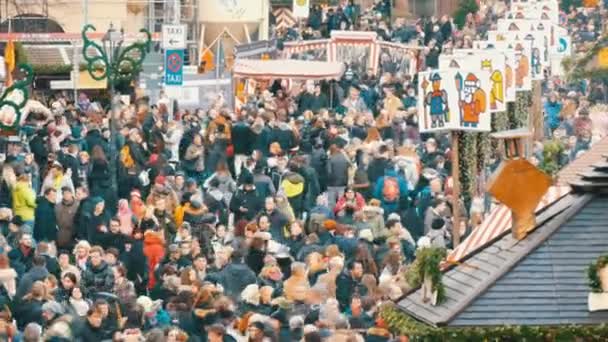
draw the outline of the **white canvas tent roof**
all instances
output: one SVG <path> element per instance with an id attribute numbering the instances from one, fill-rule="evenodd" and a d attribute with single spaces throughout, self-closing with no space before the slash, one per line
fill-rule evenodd
<path id="1" fill-rule="evenodd" d="M 234 63 L 233 73 L 234 77 L 241 78 L 266 79 L 276 79 L 281 78 L 306 80 L 339 79 L 343 74 L 345 70 L 343 63 L 337 62 L 308 61 L 294 60 L 261 60 L 239 59 Z"/>

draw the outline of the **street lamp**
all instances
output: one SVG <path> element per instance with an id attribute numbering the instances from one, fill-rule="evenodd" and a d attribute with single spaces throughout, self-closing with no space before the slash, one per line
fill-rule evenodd
<path id="1" fill-rule="evenodd" d="M 83 56 L 86 63 L 87 70 L 92 78 L 98 81 L 106 79 L 112 100 L 112 104 L 114 104 L 115 86 L 118 82 L 125 81 L 132 81 L 137 75 L 141 69 L 142 65 L 151 43 L 151 35 L 145 28 L 139 31 L 145 35 L 146 40 L 136 42 L 123 48 L 123 32 L 115 30 L 112 23 L 102 39 L 102 46 L 95 42 L 88 39 L 87 35 L 88 31 L 95 31 L 95 27 L 89 24 L 84 27 L 82 32 L 83 46 Z"/>
<path id="2" fill-rule="evenodd" d="M 111 103 L 111 108 L 109 117 L 110 139 L 110 151 L 111 155 L 115 155 L 116 145 L 116 131 L 115 118 L 119 108 L 115 87 L 117 83 L 125 81 L 133 81 L 142 68 L 142 64 L 151 45 L 151 35 L 147 30 L 143 29 L 139 31 L 145 35 L 145 40 L 135 42 L 129 45 L 123 47 L 124 39 L 123 30 L 119 31 L 115 30 L 112 24 L 101 40 L 102 46 L 95 42 L 88 39 L 87 32 L 96 30 L 93 25 L 88 24 L 84 26 L 82 31 L 83 47 L 83 55 L 88 73 L 93 79 L 98 81 L 107 80 L 107 85 Z M 111 158 L 114 174 L 116 174 L 116 158 Z"/>

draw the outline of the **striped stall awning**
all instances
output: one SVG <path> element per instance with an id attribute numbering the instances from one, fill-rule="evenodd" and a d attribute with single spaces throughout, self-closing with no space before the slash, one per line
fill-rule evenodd
<path id="1" fill-rule="evenodd" d="M 241 78 L 247 78 L 267 80 L 272 79 L 322 80 L 337 80 L 343 75 L 345 67 L 342 63 L 336 62 L 307 61 L 295 60 L 262 60 L 240 59 L 235 62 L 233 70 L 234 77 Z"/>
<path id="2" fill-rule="evenodd" d="M 295 42 L 285 43 L 283 51 L 286 53 L 299 53 L 313 50 L 322 49 L 326 49 L 330 41 L 327 39 L 323 39 L 321 40 L 314 40 L 302 42 Z"/>
<path id="3" fill-rule="evenodd" d="M 511 228 L 512 224 L 511 210 L 506 205 L 500 204 L 494 208 L 478 227 L 459 245 L 447 256 L 447 263 L 456 263 L 460 261 L 471 253 L 483 246 Z M 551 186 L 536 208 L 536 213 L 542 210 L 568 194 L 572 189 L 568 186 Z"/>

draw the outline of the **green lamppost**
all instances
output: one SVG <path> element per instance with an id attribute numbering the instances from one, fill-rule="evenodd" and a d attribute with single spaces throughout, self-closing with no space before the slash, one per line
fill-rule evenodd
<path id="1" fill-rule="evenodd" d="M 114 130 L 113 119 L 117 105 L 115 87 L 118 82 L 131 81 L 135 78 L 141 69 L 142 65 L 151 43 L 151 35 L 147 30 L 143 29 L 139 31 L 144 34 L 146 39 L 123 47 L 123 32 L 115 30 L 112 24 L 103 37 L 101 46 L 97 43 L 88 39 L 87 32 L 91 30 L 95 32 L 95 27 L 89 24 L 84 27 L 82 33 L 83 43 L 83 56 L 86 63 L 87 71 L 94 80 L 101 81 L 106 79 L 110 96 L 112 108 L 112 112 L 110 116 L 110 128 L 112 132 L 112 138 L 114 135 Z"/>
<path id="2" fill-rule="evenodd" d="M 123 32 L 115 30 L 112 24 L 101 40 L 101 45 L 87 38 L 87 32 L 96 30 L 94 26 L 89 24 L 85 26 L 82 31 L 83 47 L 83 55 L 88 73 L 93 79 L 98 81 L 107 80 L 107 84 L 111 103 L 111 111 L 109 116 L 110 140 L 110 153 L 114 154 L 116 147 L 116 131 L 115 118 L 119 109 L 115 86 L 120 82 L 128 82 L 133 80 L 142 69 L 142 64 L 151 45 L 151 34 L 146 30 L 141 28 L 140 32 L 146 37 L 143 41 L 138 41 L 129 45 L 123 46 L 124 41 Z M 115 168 L 115 161 L 110 164 Z M 111 158 L 112 162 L 117 158 Z"/>

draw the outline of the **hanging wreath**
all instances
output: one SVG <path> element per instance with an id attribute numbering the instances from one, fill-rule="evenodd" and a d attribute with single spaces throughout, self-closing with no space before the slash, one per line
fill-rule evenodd
<path id="1" fill-rule="evenodd" d="M 445 248 L 431 247 L 417 249 L 416 255 L 416 259 L 412 265 L 406 272 L 405 278 L 411 287 L 415 288 L 419 287 L 423 284 L 425 277 L 429 277 L 432 283 L 432 291 L 437 293 L 436 305 L 440 304 L 445 301 L 445 289 L 442 280 L 442 273 L 440 267 L 441 261 L 445 259 L 447 253 Z"/>

